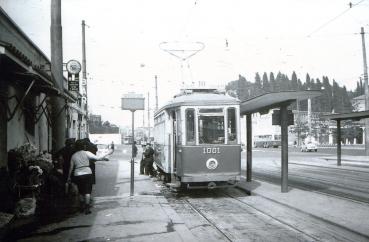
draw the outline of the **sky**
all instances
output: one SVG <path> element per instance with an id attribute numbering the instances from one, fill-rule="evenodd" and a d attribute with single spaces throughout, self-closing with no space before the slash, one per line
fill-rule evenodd
<path id="1" fill-rule="evenodd" d="M 239 0 L 138 0 L 131 1 L 121 0 L 62 0 L 63 58 L 65 63 L 72 59 L 82 62 L 82 44 L 81 23 L 84 19 L 87 25 L 86 32 L 87 72 L 89 112 L 102 115 L 103 120 L 107 120 L 118 125 L 130 125 L 130 112 L 120 110 L 121 97 L 128 92 L 140 93 L 150 98 L 150 110 L 155 108 L 155 74 L 158 78 L 158 102 L 159 108 L 179 92 L 184 83 L 188 85 L 202 83 L 210 87 L 224 88 L 225 84 L 238 79 L 238 75 L 244 75 L 248 81 L 254 81 L 255 72 L 281 72 L 290 76 L 294 70 L 303 82 L 307 73 L 313 78 L 320 78 L 325 75 L 352 90 L 356 87 L 356 83 L 363 74 L 363 56 L 360 30 L 363 26 L 369 33 L 369 0 L 358 0 L 350 2 L 343 0 L 266 0 L 259 1 Z M 0 5 L 40 49 L 50 58 L 50 14 L 51 0 L 0 0 Z M 187 49 L 183 54 L 188 55 L 193 53 L 187 50 L 204 48 L 191 57 L 184 61 L 168 53 L 165 48 Z M 139 126 L 147 125 L 147 112 L 136 111 L 136 119 Z M 366 34 L 366 48 L 369 38 Z"/>

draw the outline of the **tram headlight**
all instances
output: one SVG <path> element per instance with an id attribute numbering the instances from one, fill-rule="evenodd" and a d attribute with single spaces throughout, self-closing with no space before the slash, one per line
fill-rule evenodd
<path id="1" fill-rule="evenodd" d="M 207 168 L 212 170 L 217 168 L 218 166 L 218 162 L 215 158 L 211 158 L 207 160 L 206 163 Z"/>

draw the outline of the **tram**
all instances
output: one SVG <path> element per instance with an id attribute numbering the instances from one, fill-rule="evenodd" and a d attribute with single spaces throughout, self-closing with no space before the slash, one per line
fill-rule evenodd
<path id="1" fill-rule="evenodd" d="M 240 180 L 241 170 L 241 161 L 240 120 L 239 100 L 229 96 L 214 89 L 183 89 L 181 93 L 173 98 L 172 100 L 157 111 L 154 116 L 154 149 L 155 151 L 154 160 L 158 173 L 168 185 L 176 189 L 184 188 L 188 189 L 201 188 L 214 188 L 234 185 Z"/>

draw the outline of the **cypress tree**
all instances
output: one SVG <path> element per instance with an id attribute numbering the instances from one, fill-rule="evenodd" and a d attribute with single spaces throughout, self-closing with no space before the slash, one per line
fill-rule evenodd
<path id="1" fill-rule="evenodd" d="M 270 84 L 268 80 L 268 77 L 266 72 L 264 72 L 262 80 L 262 87 L 264 92 L 270 92 Z"/>
<path id="2" fill-rule="evenodd" d="M 263 93 L 262 89 L 262 85 L 260 76 L 258 72 L 256 72 L 255 77 L 255 85 L 254 83 L 255 93 L 257 95 L 259 95 Z"/>
<path id="3" fill-rule="evenodd" d="M 275 92 L 276 86 L 275 80 L 273 72 L 270 72 L 269 83 L 270 81 L 270 90 L 273 92 Z"/>
<path id="4" fill-rule="evenodd" d="M 296 90 L 294 91 L 298 90 L 298 87 L 297 76 L 294 70 L 291 77 L 291 90 Z"/>

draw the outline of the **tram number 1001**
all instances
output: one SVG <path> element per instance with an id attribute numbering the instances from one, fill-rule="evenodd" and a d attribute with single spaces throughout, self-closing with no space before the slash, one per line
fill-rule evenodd
<path id="1" fill-rule="evenodd" d="M 220 154 L 220 149 L 219 147 L 217 148 L 203 148 L 203 154 Z"/>

